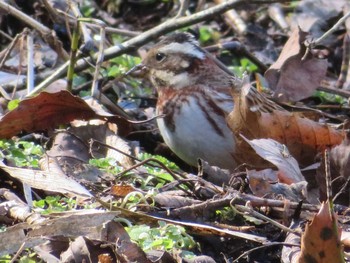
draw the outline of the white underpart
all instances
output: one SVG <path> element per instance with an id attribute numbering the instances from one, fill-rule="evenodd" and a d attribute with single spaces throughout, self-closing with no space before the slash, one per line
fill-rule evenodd
<path id="1" fill-rule="evenodd" d="M 210 123 L 209 123 L 204 114 L 198 115 L 193 113 L 202 111 L 192 97 L 188 103 L 183 103 L 180 115 L 176 115 L 175 123 L 181 123 L 181 125 L 176 126 L 175 132 L 168 129 L 162 117 L 157 119 L 158 126 L 165 142 L 179 157 L 191 165 L 196 166 L 198 158 L 208 161 L 211 165 L 215 165 L 222 168 L 233 169 L 236 165 L 232 159 L 232 153 L 234 152 L 235 144 L 232 133 L 229 129 L 225 121 L 224 117 L 218 116 L 214 118 L 222 132 L 224 136 L 218 135 Z M 233 107 L 233 103 L 231 103 L 231 111 Z M 191 109 L 189 106 L 191 103 Z"/>
<path id="2" fill-rule="evenodd" d="M 173 72 L 164 70 L 153 70 L 151 74 L 152 74 L 156 77 L 166 82 L 167 83 L 169 83 L 169 86 L 174 87 L 172 88 L 180 89 L 184 87 L 189 86 L 192 84 L 189 77 L 187 72 L 183 72 L 175 75 Z"/>
<path id="3" fill-rule="evenodd" d="M 172 43 L 160 48 L 158 52 L 165 53 L 165 54 L 170 52 L 173 53 L 181 53 L 189 55 L 200 59 L 204 59 L 205 55 L 204 53 L 197 48 L 191 43 L 186 42 L 184 43 L 179 43 L 175 42 L 173 43 Z"/>

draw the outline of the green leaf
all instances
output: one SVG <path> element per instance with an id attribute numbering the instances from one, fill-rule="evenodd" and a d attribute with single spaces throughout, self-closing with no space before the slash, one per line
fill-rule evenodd
<path id="1" fill-rule="evenodd" d="M 0 140 L 0 150 L 2 151 L 2 155 L 9 161 L 13 161 L 16 166 L 22 167 L 26 166 L 27 167 L 38 168 L 39 161 L 44 152 L 42 147 L 32 142 L 22 141 L 4 140 Z"/>
<path id="2" fill-rule="evenodd" d="M 13 110 L 18 107 L 18 106 L 20 102 L 20 101 L 19 99 L 15 99 L 10 101 L 9 102 L 7 106 L 8 110 L 11 110 L 9 111 Z"/>
<path id="3" fill-rule="evenodd" d="M 115 77 L 121 74 L 121 70 L 122 71 L 120 67 L 115 65 L 114 65 L 108 69 L 108 71 L 107 76 L 110 77 Z"/>

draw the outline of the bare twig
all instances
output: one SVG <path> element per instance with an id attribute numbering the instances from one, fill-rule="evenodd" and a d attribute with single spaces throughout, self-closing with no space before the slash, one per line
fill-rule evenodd
<path id="1" fill-rule="evenodd" d="M 6 3 L 2 0 L 0 0 L 0 9 L 2 9 L 9 14 L 10 14 L 22 21 L 26 24 L 40 32 L 42 35 L 46 35 L 51 34 L 51 29 L 38 22 L 38 21 L 32 18 L 24 13 L 20 11 L 14 7 Z"/>
<path id="2" fill-rule="evenodd" d="M 20 38 L 25 34 L 26 34 L 27 29 L 23 29 L 25 30 L 23 32 L 16 35 L 8 47 L 2 51 L 1 50 L 0 57 L 0 68 L 2 68 L 8 57 L 13 49 L 16 45 Z"/>
<path id="3" fill-rule="evenodd" d="M 25 248 L 25 246 L 26 242 L 23 242 L 12 259 L 11 259 L 10 263 L 12 263 L 16 262 L 18 258 Z"/>
<path id="4" fill-rule="evenodd" d="M 91 36 L 88 31 L 87 27 L 86 26 L 84 22 L 83 24 L 84 19 L 80 11 L 76 2 L 77 1 L 67 0 L 67 2 L 70 8 L 75 16 L 81 22 L 79 23 L 78 23 L 80 31 L 81 31 L 83 39 L 84 44 L 84 48 L 88 50 L 92 50 L 93 46 L 93 40 Z"/>
<path id="5" fill-rule="evenodd" d="M 27 92 L 29 93 L 34 87 L 34 50 L 33 37 L 31 33 L 29 32 L 27 35 Z"/>
<path id="6" fill-rule="evenodd" d="M 67 53 L 62 49 L 62 45 L 55 35 L 54 31 L 40 23 L 36 20 L 29 16 L 12 6 L 6 3 L 2 0 L 0 0 L 0 9 L 1 9 L 17 18 L 34 29 L 38 31 L 48 44 L 59 54 L 64 58 L 68 57 Z"/>
<path id="7" fill-rule="evenodd" d="M 145 160 L 144 160 L 128 168 L 116 175 L 117 177 L 122 175 L 136 168 L 145 164 L 147 164 L 151 162 L 156 162 L 159 166 L 170 174 L 173 178 L 177 180 L 181 180 L 182 179 L 179 175 L 175 173 L 166 166 L 161 162 L 158 160 L 154 158 L 150 158 Z"/>
<path id="8" fill-rule="evenodd" d="M 10 41 L 14 40 L 13 39 L 10 35 L 1 30 L 0 31 L 0 35 L 4 37 Z"/>
<path id="9" fill-rule="evenodd" d="M 143 32 L 136 31 L 132 31 L 124 29 L 115 28 L 106 26 L 105 29 L 106 33 L 114 33 L 119 34 L 124 36 L 133 37 L 140 35 Z M 58 14 L 60 14 L 67 18 L 68 22 L 68 24 L 72 24 L 76 23 L 76 17 L 74 17 L 67 13 L 61 10 L 56 10 Z M 86 25 L 92 28 L 98 28 L 99 30 L 100 26 L 98 25 L 94 25 L 96 24 L 89 23 L 89 21 L 86 21 Z"/>
<path id="10" fill-rule="evenodd" d="M 283 12 L 282 7 L 280 3 L 275 3 L 277 4 L 273 4 L 268 7 L 268 13 L 272 20 L 274 20 L 279 26 L 283 31 L 287 31 L 289 27 L 289 26 L 285 18 L 285 16 Z"/>
<path id="11" fill-rule="evenodd" d="M 103 61 L 104 55 L 104 50 L 105 30 L 106 25 L 103 21 L 96 19 L 87 19 L 81 18 L 78 20 L 83 21 L 87 21 L 91 23 L 92 22 L 99 25 L 100 27 L 100 38 L 99 49 L 97 58 L 95 66 L 94 76 L 92 85 L 91 90 L 91 95 L 96 98 L 98 94 L 97 95 L 98 87 L 98 81 L 100 72 L 100 68 Z"/>
<path id="12" fill-rule="evenodd" d="M 93 139 L 91 139 L 89 143 L 90 145 L 90 150 L 95 142 L 96 143 L 100 144 L 100 145 L 116 151 L 136 161 L 138 161 L 138 163 L 119 173 L 117 176 L 121 176 L 126 173 L 134 169 L 147 163 L 149 165 L 153 167 L 157 167 L 154 165 L 149 163 L 151 162 L 155 162 L 160 166 L 157 166 L 167 171 L 171 176 L 177 180 L 180 180 L 184 178 L 186 178 L 180 174 L 176 173 L 175 173 L 158 160 L 154 158 L 150 158 L 143 161 L 127 153 L 109 145 L 97 140 Z"/>
<path id="13" fill-rule="evenodd" d="M 274 242 L 272 243 L 265 244 L 261 246 L 259 246 L 254 248 L 244 252 L 244 253 L 234 260 L 233 259 L 232 263 L 240 261 L 238 260 L 242 258 L 243 258 L 247 256 L 251 253 L 257 250 L 265 248 L 272 246 L 277 246 L 281 245 L 286 246 L 295 246 L 300 247 L 300 244 L 296 244 L 283 242 Z"/>
<path id="14" fill-rule="evenodd" d="M 317 88 L 317 90 L 322 91 L 324 91 L 333 94 L 339 95 L 346 98 L 350 98 L 350 91 L 341 89 L 338 89 L 332 86 L 331 84 L 324 81 L 322 81 L 321 84 L 321 86 Z"/>
<path id="15" fill-rule="evenodd" d="M 180 4 L 180 7 L 178 12 L 176 16 L 176 18 L 178 18 L 184 16 L 186 13 L 187 8 L 188 10 L 189 0 L 179 0 Z"/>
<path id="16" fill-rule="evenodd" d="M 133 50 L 143 45 L 153 39 L 158 37 L 163 34 L 173 31 L 180 28 L 198 23 L 204 21 L 209 18 L 227 11 L 232 8 L 241 4 L 247 4 L 247 1 L 243 0 L 229 0 L 221 4 L 200 12 L 194 14 L 190 16 L 182 17 L 175 19 L 170 19 L 159 25 L 133 38 L 118 45 L 112 47 L 105 50 L 104 55 L 105 60 L 115 57 L 119 56 L 131 50 Z M 58 78 L 63 77 L 67 69 L 68 63 L 66 63 L 59 68 L 48 78 L 38 85 L 35 89 L 30 95 L 32 95 L 38 92 L 46 87 L 51 83 Z M 83 70 L 87 68 L 89 64 L 84 59 L 80 59 L 77 63 L 76 72 Z M 254 1 L 250 1 L 249 3 L 261 3 L 259 4 L 275 2 L 277 1 L 259 0 Z M 96 59 L 97 55 L 95 55 L 93 59 Z"/>
<path id="17" fill-rule="evenodd" d="M 348 177 L 346 181 L 343 185 L 341 189 L 338 192 L 333 198 L 333 203 L 335 203 L 336 199 L 343 193 L 345 193 L 348 188 L 349 183 L 350 181 L 350 177 Z"/>
<path id="18" fill-rule="evenodd" d="M 233 9 L 224 13 L 225 20 L 230 27 L 239 34 L 242 35 L 246 33 L 247 27 L 246 23 L 245 22 L 240 16 L 237 12 L 237 11 Z M 225 2 L 224 0 L 215 0 L 215 3 L 218 4 Z"/>
<path id="19" fill-rule="evenodd" d="M 311 47 L 317 46 L 319 44 L 325 39 L 328 37 L 337 30 L 339 26 L 343 24 L 350 16 L 350 12 L 347 13 L 337 21 L 337 23 L 333 25 L 333 27 L 326 32 L 320 37 L 314 41 L 308 44 L 312 46 Z"/>
<path id="20" fill-rule="evenodd" d="M 343 88 L 345 81 L 346 83 L 347 74 L 348 76 L 350 57 L 350 41 L 349 32 L 346 32 L 345 36 L 344 34 L 343 45 L 343 50 L 342 59 L 341 70 L 338 79 L 336 83 L 336 88 L 340 89 Z"/>
<path id="21" fill-rule="evenodd" d="M 298 229 L 293 229 L 289 228 L 266 216 L 261 214 L 250 207 L 239 205 L 234 205 L 230 203 L 231 206 L 235 208 L 239 211 L 248 213 L 253 216 L 270 223 L 271 224 L 277 227 L 286 232 L 290 232 L 295 234 L 297 235 L 301 235 L 300 231 L 296 230 Z M 234 200 L 233 201 L 234 203 Z"/>
<path id="22" fill-rule="evenodd" d="M 327 200 L 331 200 L 332 198 L 332 188 L 331 184 L 332 180 L 331 178 L 330 163 L 329 153 L 327 149 L 324 152 L 325 171 L 326 183 L 327 196 Z"/>

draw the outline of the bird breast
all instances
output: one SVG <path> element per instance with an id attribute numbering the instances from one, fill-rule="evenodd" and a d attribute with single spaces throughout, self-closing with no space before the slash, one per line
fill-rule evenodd
<path id="1" fill-rule="evenodd" d="M 158 126 L 161 134 L 166 144 L 183 160 L 191 165 L 196 166 L 198 157 L 207 161 L 212 165 L 218 166 L 222 168 L 231 169 L 235 167 L 232 157 L 233 152 L 234 154 L 235 143 L 233 135 L 226 124 L 225 113 L 233 108 L 232 98 L 228 98 L 226 102 L 220 104 L 225 106 L 225 109 L 219 108 L 216 100 L 198 91 L 197 92 L 186 90 L 188 91 L 181 94 L 174 92 L 164 92 L 159 94 L 159 98 L 157 106 L 157 114 L 165 117 L 157 119 Z M 222 97 L 216 98 L 222 102 Z"/>

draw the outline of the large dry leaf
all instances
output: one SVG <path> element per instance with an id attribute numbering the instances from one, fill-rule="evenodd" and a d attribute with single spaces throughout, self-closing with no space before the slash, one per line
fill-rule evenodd
<path id="1" fill-rule="evenodd" d="M 305 118 L 300 115 L 285 110 L 266 98 L 247 83 L 242 85 L 241 94 L 237 94 L 237 90 L 233 90 L 233 95 L 235 102 L 234 110 L 230 113 L 227 119 L 229 126 L 234 133 L 236 138 L 236 149 L 234 157 L 238 163 L 245 163 L 252 164 L 256 167 L 266 167 L 266 162 L 256 155 L 255 151 L 251 147 L 241 136 L 242 135 L 250 140 L 255 139 L 269 138 L 277 141 L 285 145 L 293 157 L 303 166 L 310 165 L 314 160 L 316 154 L 326 148 L 340 144 L 343 138 L 343 133 L 330 127 Z"/>
<path id="2" fill-rule="evenodd" d="M 346 12 L 344 8 L 349 1 L 347 0 L 338 0 L 334 1 L 324 0 L 304 0 L 302 1 L 298 1 L 296 7 L 296 12 L 292 13 L 288 20 L 290 25 L 290 28 L 294 29 L 300 27 L 303 31 L 310 32 L 314 38 L 318 38 L 326 32 L 335 21 L 339 19 L 343 12 Z M 339 32 L 335 31 L 330 37 L 328 37 L 322 41 L 322 44 L 326 46 L 331 46 L 332 43 L 333 45 L 336 38 L 337 37 L 333 37 Z"/>
<path id="3" fill-rule="evenodd" d="M 301 31 L 299 28 L 294 31 L 284 47 L 277 61 L 266 71 L 265 76 L 271 89 L 275 91 L 275 96 L 279 99 L 285 101 L 298 101 L 311 95 L 312 95 L 322 80 L 325 76 L 327 68 L 327 60 L 314 57 L 310 51 L 306 57 L 304 57 L 306 49 L 304 42 L 308 33 Z"/>
<path id="4" fill-rule="evenodd" d="M 242 136 L 246 141 L 256 152 L 261 157 L 275 165 L 279 170 L 278 177 L 279 181 L 288 184 L 301 182 L 306 180 L 305 179 L 300 170 L 297 161 L 289 153 L 288 149 L 283 145 L 272 139 L 261 139 L 249 140 Z"/>
<path id="5" fill-rule="evenodd" d="M 0 233 L 0 256 L 17 252 L 20 247 L 25 243 L 24 248 L 32 248 L 47 241 L 49 237 L 64 236 L 72 237 L 82 235 L 91 238 L 101 239 L 101 237 L 108 235 L 105 233 L 101 233 L 106 223 L 112 220 L 117 216 L 119 216 L 119 212 L 109 212 L 94 210 L 89 210 L 87 211 L 79 211 L 66 213 L 54 219 L 49 219 L 43 222 L 37 224 L 31 225 L 24 223 L 15 225 L 6 229 L 6 231 Z"/>
<path id="6" fill-rule="evenodd" d="M 62 90 L 62 91 L 54 93 L 43 92 L 32 98 L 21 101 L 18 107 L 3 116 L 0 121 L 0 138 L 10 138 L 16 135 L 22 131 L 30 132 L 51 129 L 56 127 L 60 124 L 65 124 L 77 119 L 89 120 L 90 119 L 103 119 L 108 117 L 109 119 L 113 118 L 114 121 L 119 121 L 112 116 L 114 115 L 102 114 L 98 114 L 82 99 L 76 96 L 73 96 L 69 91 Z"/>
<path id="7" fill-rule="evenodd" d="M 312 222 L 307 226 L 301 240 L 301 254 L 299 260 L 300 263 L 314 262 L 317 263 L 344 262 L 343 248 L 340 242 L 340 229 L 338 228 L 337 221 L 336 217 L 333 211 L 331 210 L 330 205 L 327 200 L 327 203 L 323 203 L 318 214 L 314 218 Z"/>
<path id="8" fill-rule="evenodd" d="M 87 189 L 72 179 L 68 177 L 62 172 L 51 172 L 29 169 L 13 167 L 8 166 L 0 162 L 0 169 L 5 171 L 12 177 L 17 179 L 33 188 L 65 194 L 69 194 L 84 197 L 90 197 L 92 196 Z"/>

